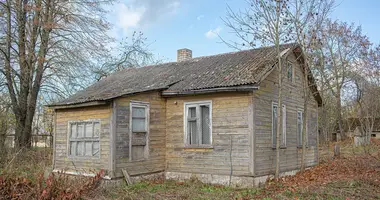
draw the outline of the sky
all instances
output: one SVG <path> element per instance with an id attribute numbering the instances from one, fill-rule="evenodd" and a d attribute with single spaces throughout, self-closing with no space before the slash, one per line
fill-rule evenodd
<path id="1" fill-rule="evenodd" d="M 247 4 L 245 0 L 121 0 L 111 8 L 112 12 L 108 18 L 114 26 L 110 33 L 114 37 L 118 39 L 129 37 L 135 31 L 141 31 L 148 38 L 149 48 L 154 54 L 165 61 L 176 61 L 176 50 L 183 48 L 187 48 L 193 50 L 193 57 L 205 56 L 235 51 L 219 40 L 218 34 L 224 39 L 230 40 L 234 40 L 234 36 L 231 32 L 224 24 L 223 19 L 226 15 L 227 4 L 233 10 L 243 9 Z M 380 43 L 380 27 L 379 23 L 380 15 L 380 0 L 337 0 L 334 10 L 330 17 L 336 19 L 357 25 L 361 25 L 363 33 L 367 35 L 373 43 Z"/>

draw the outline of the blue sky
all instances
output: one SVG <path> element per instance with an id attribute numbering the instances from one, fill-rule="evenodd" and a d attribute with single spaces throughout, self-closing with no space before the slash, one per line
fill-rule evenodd
<path id="1" fill-rule="evenodd" d="M 109 17 L 115 28 L 111 31 L 112 36 L 119 38 L 128 36 L 134 31 L 142 31 L 151 43 L 149 48 L 157 55 L 167 61 L 175 61 L 176 57 L 176 50 L 182 48 L 190 48 L 193 52 L 193 57 L 202 56 L 234 51 L 221 42 L 215 33 L 219 34 L 226 39 L 235 39 L 223 22 L 221 18 L 226 15 L 226 8 L 227 4 L 234 10 L 242 9 L 247 5 L 245 0 L 122 0 L 112 8 L 113 12 Z M 362 26 L 363 33 L 370 37 L 370 40 L 375 43 L 380 43 L 380 26 L 378 21 L 380 18 L 380 1 L 376 0 L 337 0 L 337 6 L 332 13 L 331 18 L 356 24 Z"/>

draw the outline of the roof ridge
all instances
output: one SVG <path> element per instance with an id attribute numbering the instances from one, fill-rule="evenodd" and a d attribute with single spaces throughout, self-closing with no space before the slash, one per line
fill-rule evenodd
<path id="1" fill-rule="evenodd" d="M 271 48 L 275 47 L 277 45 L 273 45 L 269 46 L 263 46 L 256 48 L 242 50 L 230 52 L 221 53 L 212 55 L 202 56 L 191 58 L 183 61 L 177 62 L 179 61 L 174 61 L 161 63 L 149 65 L 147 65 L 139 68 L 151 67 L 163 65 L 169 64 L 182 63 L 194 61 L 199 61 L 197 60 L 207 58 L 220 56 L 227 55 L 233 55 L 235 54 L 247 52 L 256 50 L 260 50 L 264 49 Z M 280 44 L 280 46 L 284 46 L 297 45 L 297 43 L 294 42 L 290 43 Z M 134 66 L 133 68 L 135 68 Z"/>

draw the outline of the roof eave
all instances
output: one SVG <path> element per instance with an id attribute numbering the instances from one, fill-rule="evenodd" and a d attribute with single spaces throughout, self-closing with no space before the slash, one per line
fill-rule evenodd
<path id="1" fill-rule="evenodd" d="M 103 101 L 97 100 L 99 101 L 93 101 L 81 103 L 70 104 L 54 105 L 50 105 L 46 106 L 48 107 L 55 110 L 64 109 L 74 108 L 87 107 L 94 106 L 105 105 L 109 103 L 107 101 Z"/>
<path id="2" fill-rule="evenodd" d="M 227 87 L 209 88 L 193 90 L 177 91 L 172 91 L 168 90 L 162 91 L 161 95 L 165 97 L 185 95 L 204 94 L 212 93 L 225 92 L 248 92 L 259 89 L 259 86 L 255 84 L 250 84 L 252 85 L 247 85 L 235 86 Z"/>

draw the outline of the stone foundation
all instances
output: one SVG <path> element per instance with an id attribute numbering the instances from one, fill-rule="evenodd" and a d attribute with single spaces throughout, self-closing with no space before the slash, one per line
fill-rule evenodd
<path id="1" fill-rule="evenodd" d="M 267 175 L 258 177 L 240 176 L 233 176 L 231 177 L 227 175 L 200 174 L 189 173 L 175 172 L 165 172 L 165 179 L 170 180 L 184 181 L 190 179 L 196 179 L 204 183 L 211 184 L 215 184 L 228 186 L 245 188 L 254 187 L 258 187 L 262 185 L 266 182 L 268 178 L 273 178 L 273 175 Z M 281 173 L 280 172 L 280 177 L 292 175 L 294 175 L 300 170 L 291 170 L 293 171 L 289 171 Z"/>
<path id="2" fill-rule="evenodd" d="M 244 188 L 255 187 L 259 187 L 263 185 L 269 178 L 273 178 L 273 175 L 267 175 L 258 177 L 242 176 L 233 176 L 231 177 L 227 175 L 202 174 L 191 173 L 174 172 L 160 172 L 156 173 L 135 176 L 131 176 L 133 183 L 146 180 L 157 180 L 161 179 L 183 181 L 192 179 L 196 179 L 204 183 L 209 184 L 222 185 L 227 186 Z M 124 177 L 120 177 L 115 179 L 111 179 L 108 177 L 104 177 L 101 183 L 101 187 L 113 187 L 124 183 L 125 181 Z M 300 170 L 293 170 L 289 171 L 280 173 L 280 177 L 294 175 Z M 71 175 L 94 176 L 94 174 L 80 174 L 72 172 L 65 172 L 66 174 Z"/>

